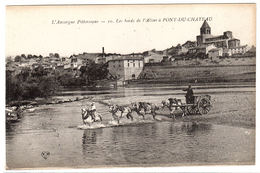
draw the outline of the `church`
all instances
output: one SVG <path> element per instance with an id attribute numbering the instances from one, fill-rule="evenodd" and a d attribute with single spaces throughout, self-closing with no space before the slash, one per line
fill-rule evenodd
<path id="1" fill-rule="evenodd" d="M 223 32 L 223 35 L 221 35 L 213 36 L 211 33 L 211 28 L 207 22 L 205 19 L 200 29 L 200 35 L 197 36 L 197 49 L 200 48 L 210 46 L 210 45 L 222 50 L 223 54 L 230 56 L 234 54 L 244 54 L 247 50 L 247 45 L 240 46 L 240 40 L 236 38 L 234 38 L 232 33 L 231 31 L 227 31 Z"/>

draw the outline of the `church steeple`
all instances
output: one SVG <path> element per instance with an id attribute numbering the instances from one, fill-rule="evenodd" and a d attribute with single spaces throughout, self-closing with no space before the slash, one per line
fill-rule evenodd
<path id="1" fill-rule="evenodd" d="M 204 34 L 211 34 L 211 29 L 209 25 L 206 20 L 205 20 L 202 25 L 200 29 L 200 33 L 201 35 Z"/>

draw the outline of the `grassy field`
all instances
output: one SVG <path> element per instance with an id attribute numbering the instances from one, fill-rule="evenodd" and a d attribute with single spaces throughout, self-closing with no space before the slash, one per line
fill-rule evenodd
<path id="1" fill-rule="evenodd" d="M 165 65 L 163 66 L 149 66 L 145 67 L 143 71 L 140 75 L 140 79 L 132 83 L 204 83 L 225 82 L 255 82 L 256 76 L 256 65 L 226 65 L 204 66 L 177 66 Z"/>

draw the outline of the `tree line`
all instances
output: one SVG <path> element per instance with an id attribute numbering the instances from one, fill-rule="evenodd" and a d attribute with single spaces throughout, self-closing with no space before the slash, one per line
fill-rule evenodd
<path id="1" fill-rule="evenodd" d="M 72 70 L 68 71 L 62 70 L 51 70 L 43 68 L 40 64 L 37 68 L 31 69 L 28 67 L 23 68 L 18 74 L 14 75 L 14 73 L 10 71 L 6 70 L 6 102 L 25 100 L 31 100 L 37 97 L 46 98 L 53 95 L 60 90 L 65 87 L 72 87 L 91 86 L 98 80 L 106 79 L 108 73 L 107 64 L 97 64 L 91 61 L 91 62 L 83 66 L 78 70 Z"/>

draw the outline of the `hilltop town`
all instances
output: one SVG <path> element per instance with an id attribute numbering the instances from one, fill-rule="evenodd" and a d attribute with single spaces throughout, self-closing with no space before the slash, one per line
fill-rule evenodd
<path id="1" fill-rule="evenodd" d="M 182 44 L 178 44 L 164 50 L 157 50 L 155 49 L 139 53 L 135 53 L 123 55 L 116 53 L 105 53 L 105 48 L 103 47 L 101 53 L 83 53 L 67 57 L 61 56 L 57 53 L 50 53 L 49 56 L 44 57 L 41 55 L 26 55 L 24 54 L 6 58 L 6 71 L 8 75 L 13 76 L 19 75 L 25 71 L 31 74 L 41 71 L 48 76 L 49 75 L 57 75 L 63 86 L 78 85 L 78 86 L 93 85 L 93 81 L 105 80 L 116 80 L 118 84 L 126 84 L 128 81 L 140 79 L 148 79 L 168 77 L 173 79 L 177 78 L 175 72 L 171 71 L 171 70 L 164 74 L 164 69 L 183 68 L 187 67 L 210 66 L 251 65 L 255 66 L 255 57 L 256 51 L 255 46 L 241 45 L 239 39 L 232 35 L 232 31 L 225 31 L 220 35 L 211 35 L 211 28 L 205 19 L 200 29 L 200 35 L 196 36 L 196 41 L 187 41 Z M 69 81 L 63 81 L 65 77 Z"/>

